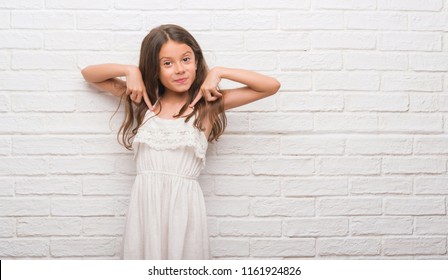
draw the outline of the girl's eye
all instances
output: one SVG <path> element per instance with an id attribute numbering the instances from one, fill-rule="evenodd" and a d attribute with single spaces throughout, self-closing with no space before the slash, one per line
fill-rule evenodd
<path id="1" fill-rule="evenodd" d="M 170 61 L 167 61 L 163 62 L 163 65 L 166 66 L 170 66 L 171 64 L 171 62 Z"/>
<path id="2" fill-rule="evenodd" d="M 188 62 L 192 59 L 190 57 L 186 57 L 183 59 L 184 62 Z"/>

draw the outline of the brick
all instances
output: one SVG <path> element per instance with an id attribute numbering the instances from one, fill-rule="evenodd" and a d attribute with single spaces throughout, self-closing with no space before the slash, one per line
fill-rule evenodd
<path id="1" fill-rule="evenodd" d="M 27 112 L 25 113 L 34 112 L 71 112 L 75 111 L 76 107 L 76 96 L 72 94 L 63 95 L 57 94 L 27 93 L 18 93 L 11 96 L 11 107 L 14 112 Z"/>
<path id="2" fill-rule="evenodd" d="M 15 185 L 15 181 L 11 178 L 4 178 L 0 179 L 0 197 L 12 197 L 14 194 Z"/>
<path id="3" fill-rule="evenodd" d="M 310 34 L 306 32 L 292 32 L 288 31 L 282 32 L 275 32 L 267 31 L 265 32 L 249 32 L 245 35 L 246 49 L 250 51 L 278 51 L 276 50 L 285 51 L 291 51 L 306 50 L 310 49 Z"/>
<path id="4" fill-rule="evenodd" d="M 371 175 L 380 173 L 380 159 L 375 158 L 357 157 L 322 157 L 317 161 L 317 166 L 319 174 L 324 175 Z"/>
<path id="5" fill-rule="evenodd" d="M 416 14 L 409 14 L 409 24 L 410 30 L 433 31 L 448 31 L 448 18 L 445 13 L 437 14 L 433 13 L 429 14 L 423 13 Z"/>
<path id="6" fill-rule="evenodd" d="M 0 238 L 11 238 L 15 236 L 16 232 L 16 223 L 15 219 L 11 218 L 0 218 Z"/>
<path id="7" fill-rule="evenodd" d="M 247 175 L 251 173 L 250 160 L 248 159 L 237 159 L 231 158 L 227 159 L 221 156 L 220 158 L 214 157 L 209 157 L 205 160 L 207 161 L 206 166 L 201 173 L 209 175 L 211 174 L 220 175 Z"/>
<path id="8" fill-rule="evenodd" d="M 6 29 L 10 27 L 10 21 L 11 21 L 10 17 L 10 13 L 8 12 L 2 12 L 4 11 L 0 12 L 0 29 Z M 0 62 L 0 66 L 1 66 L 1 62 Z M 1 58 L 0 60 L 1 61 Z M 1 70 L 1 67 L 0 68 Z"/>
<path id="9" fill-rule="evenodd" d="M 382 171 L 386 174 L 438 174 L 445 173 L 446 169 L 446 160 L 441 158 L 434 158 L 416 157 L 412 158 L 404 157 L 397 157 L 393 158 L 383 158 L 382 165 Z"/>
<path id="10" fill-rule="evenodd" d="M 207 221 L 207 227 L 208 233 L 210 237 L 214 237 L 218 236 L 219 232 L 218 225 L 218 219 L 216 218 L 209 218 L 208 216 Z"/>
<path id="11" fill-rule="evenodd" d="M 78 178 L 74 178 L 70 176 L 63 176 L 59 177 L 53 176 L 48 177 L 31 177 L 17 178 L 15 182 L 15 193 L 22 195 L 80 195 L 82 188 L 82 181 Z"/>
<path id="12" fill-rule="evenodd" d="M 343 60 L 341 54 L 329 52 L 298 53 L 296 52 L 283 52 L 279 54 L 279 65 L 280 69 L 285 70 L 301 71 L 314 70 L 337 70 L 342 69 Z"/>
<path id="13" fill-rule="evenodd" d="M 57 0 L 46 0 L 45 7 L 51 9 L 86 9 L 87 6 L 90 9 L 102 9 L 102 10 L 111 8 L 112 1 L 108 0 L 104 0 L 96 1 L 93 3 L 87 0 L 66 0 L 63 2 L 61 2 Z"/>
<path id="14" fill-rule="evenodd" d="M 421 93 L 423 94 L 414 94 L 410 96 L 410 105 L 409 110 L 412 112 L 427 112 L 448 111 L 448 96 L 439 95 L 435 94 Z"/>
<path id="15" fill-rule="evenodd" d="M 410 69 L 418 71 L 442 71 L 444 72 L 448 70 L 448 65 L 447 67 L 448 59 L 448 55 L 438 54 L 415 54 L 410 56 L 409 63 Z"/>
<path id="16" fill-rule="evenodd" d="M 10 66 L 10 55 L 5 53 L 1 53 L 0 51 L 0 68 L 1 70 L 5 70 L 9 68 Z M 0 108 L 2 111 L 8 108 L 6 108 L 7 105 L 5 101 Z M 2 100 L 7 98 L 5 97 L 7 96 L 3 95 L 1 96 Z"/>
<path id="17" fill-rule="evenodd" d="M 279 25 L 280 29 L 287 30 L 323 30 L 340 29 L 344 29 L 344 14 L 340 12 L 327 12 L 323 13 L 317 12 L 313 13 L 281 12 L 279 15 Z"/>
<path id="18" fill-rule="evenodd" d="M 443 198 L 385 198 L 384 203 L 385 207 L 384 207 L 386 215 L 414 215 L 418 216 L 425 215 L 446 215 L 445 202 Z"/>
<path id="19" fill-rule="evenodd" d="M 378 74 L 372 73 L 350 72 L 321 72 L 316 74 L 315 81 L 315 88 L 318 90 L 353 90 L 374 91 L 378 90 L 380 85 L 380 80 Z"/>
<path id="20" fill-rule="evenodd" d="M 170 17 L 170 23 L 179 25 L 190 31 L 204 31 L 212 29 L 212 15 L 207 11 L 202 12 L 192 11 L 185 12 L 177 10 L 173 10 L 169 12 L 162 11 L 158 11 L 153 13 L 145 13 L 146 17 L 146 26 L 158 26 L 166 23 L 166 19 Z M 194 18 L 194 20 L 190 19 Z"/>
<path id="21" fill-rule="evenodd" d="M 24 237 L 54 236 L 79 236 L 81 232 L 82 222 L 80 218 L 69 218 L 66 217 L 62 218 L 24 218 L 18 219 L 17 226 L 17 236 Z"/>
<path id="22" fill-rule="evenodd" d="M 49 255 L 49 240 L 36 240 L 18 239 L 15 240 L 0 240 L 0 257 L 4 258 L 5 257 L 23 258 L 38 257 L 45 257 Z"/>
<path id="23" fill-rule="evenodd" d="M 373 198 L 323 198 L 317 201 L 317 214 L 320 216 L 346 216 L 369 215 L 382 215 L 382 203 L 381 199 Z"/>
<path id="24" fill-rule="evenodd" d="M 50 203 L 48 199 L 44 198 L 22 198 L 16 197 L 14 198 L 0 198 L 0 212 L 4 217 L 13 216 L 17 217 L 22 216 L 46 216 L 50 214 Z"/>
<path id="25" fill-rule="evenodd" d="M 278 137 L 267 137 L 261 136 L 255 137 L 239 135 L 237 136 L 223 136 L 220 141 L 217 145 L 217 151 L 218 155 L 223 154 L 242 154 L 240 153 L 249 154 L 279 154 L 280 140 Z"/>
<path id="26" fill-rule="evenodd" d="M 446 244 L 446 237 L 409 237 L 405 238 L 401 237 L 397 237 L 395 238 L 384 238 L 383 243 L 383 247 L 384 255 L 442 255 L 447 253 Z"/>
<path id="27" fill-rule="evenodd" d="M 247 0 L 245 1 L 246 5 L 246 8 L 251 9 L 273 9 L 302 10 L 309 9 L 310 5 L 310 0 L 285 0 L 273 2 L 269 0 Z"/>
<path id="28" fill-rule="evenodd" d="M 70 138 L 64 137 L 50 137 L 42 136 L 38 137 L 32 136 L 19 136 L 13 138 L 13 142 L 12 149 L 14 155 L 72 155 L 76 154 L 80 152 L 79 143 L 77 139 Z"/>
<path id="29" fill-rule="evenodd" d="M 392 114 L 385 114 L 387 113 L 379 115 L 379 119 L 378 124 L 380 132 L 396 132 L 419 133 L 438 133 L 443 131 L 443 123 L 442 116 L 437 114 L 424 114 L 408 113 L 398 114 L 400 113 Z"/>
<path id="30" fill-rule="evenodd" d="M 277 28 L 277 13 L 260 11 L 254 12 L 236 12 L 232 12 L 218 13 L 214 14 L 213 19 L 213 28 L 217 30 L 271 30 Z"/>
<path id="31" fill-rule="evenodd" d="M 399 74 L 401 75 L 393 74 L 387 74 L 382 77 L 381 86 L 382 84 L 382 90 L 387 91 L 413 91 L 428 92 L 441 91 L 443 86 L 442 81 L 442 76 L 437 74 Z"/>
<path id="32" fill-rule="evenodd" d="M 332 50 L 349 49 L 371 50 L 375 48 L 376 44 L 376 38 L 375 34 L 371 34 L 358 32 L 346 32 L 342 31 L 326 32 L 321 32 L 317 31 L 312 33 L 312 45 L 313 49 L 328 49 Z"/>
<path id="33" fill-rule="evenodd" d="M 125 218 L 114 218 L 116 217 L 108 218 L 102 218 L 94 217 L 92 218 L 84 218 L 83 221 L 82 232 L 84 236 L 120 236 L 123 234 L 125 225 Z"/>
<path id="34" fill-rule="evenodd" d="M 412 150 L 413 142 L 411 138 L 400 137 L 392 136 L 377 136 L 374 135 L 370 136 L 354 136 L 348 137 L 346 144 L 345 152 L 350 155 L 408 155 L 412 154 Z"/>
<path id="35" fill-rule="evenodd" d="M 321 256 L 371 256 L 380 255 L 381 251 L 381 240 L 376 238 L 337 238 L 331 239 L 323 238 L 317 240 L 318 255 Z"/>
<path id="36" fill-rule="evenodd" d="M 346 15 L 347 29 L 372 30 L 407 30 L 407 15 L 402 13 L 380 12 L 366 12 L 358 13 L 354 12 L 352 13 L 347 13 Z"/>
<path id="37" fill-rule="evenodd" d="M 10 137 L 0 137 L 0 155 L 7 156 L 7 155 L 11 155 L 11 149 L 12 151 L 11 145 L 12 147 L 12 141 Z"/>
<path id="38" fill-rule="evenodd" d="M 50 243 L 50 251 L 52 257 L 76 257 L 99 256 L 114 256 L 116 249 L 116 238 L 84 238 L 82 239 L 52 239 Z"/>
<path id="39" fill-rule="evenodd" d="M 283 186 L 284 194 L 286 197 L 295 196 L 328 196 L 343 195 L 347 195 L 348 184 L 347 179 L 343 178 L 330 178 L 321 177 L 317 178 L 289 179 L 283 179 Z"/>
<path id="40" fill-rule="evenodd" d="M 17 29 L 15 32 L 9 31 L 4 31 L 0 34 L 2 34 L 2 39 L 0 42 L 0 47 L 2 50 L 9 49 L 40 49 L 43 44 L 43 39 L 42 34 L 35 32 L 25 31 L 21 31 L 17 32 Z"/>
<path id="41" fill-rule="evenodd" d="M 113 46 L 112 41 L 113 37 L 111 34 L 104 32 L 82 32 L 78 31 L 76 32 L 58 31 L 53 32 L 45 33 L 45 49 L 50 50 L 110 50 L 111 46 Z"/>
<path id="42" fill-rule="evenodd" d="M 378 49 L 382 51 L 442 51 L 442 37 L 438 34 L 432 33 L 410 32 L 387 32 L 379 35 L 378 44 Z"/>
<path id="43" fill-rule="evenodd" d="M 355 177 L 350 179 L 350 194 L 412 194 L 412 178 L 402 177 L 392 177 L 388 176 L 386 177 Z"/>
<path id="44" fill-rule="evenodd" d="M 378 130 L 378 117 L 373 114 L 365 114 L 343 113 L 321 113 L 316 115 L 314 121 L 314 131 L 327 132 L 373 132 Z"/>
<path id="45" fill-rule="evenodd" d="M 264 132 L 273 134 L 276 133 L 294 132 L 301 131 L 308 131 L 312 130 L 313 124 L 313 116 L 310 114 L 283 114 L 261 113 L 255 113 L 250 115 L 250 131 L 255 132 Z"/>
<path id="46" fill-rule="evenodd" d="M 284 72 L 277 74 L 276 77 L 281 84 L 282 85 L 281 90 L 284 91 L 308 91 L 312 89 L 312 77 L 311 73 L 301 72 L 289 73 L 291 72 Z"/>
<path id="47" fill-rule="evenodd" d="M 280 237 L 282 230 L 282 224 L 280 220 L 264 220 L 266 219 L 260 220 L 245 219 L 243 220 L 223 220 L 219 222 L 219 231 L 221 236 L 248 236 L 255 237 L 253 236 L 266 237 Z"/>
<path id="48" fill-rule="evenodd" d="M 379 53 L 357 52 L 351 52 L 344 55 L 344 64 L 346 69 L 353 70 L 400 70 L 405 71 L 408 67 L 408 55 L 389 53 Z"/>
<path id="49" fill-rule="evenodd" d="M 425 2 L 425 5 L 421 5 L 421 2 L 418 0 L 378 0 L 378 8 L 381 10 L 389 10 L 412 11 L 438 11 L 442 8 L 443 4 L 442 0 L 430 0 Z"/>
<path id="50" fill-rule="evenodd" d="M 415 180 L 415 184 L 414 188 L 415 194 L 423 194 L 444 195 L 448 195 L 448 177 L 417 177 Z"/>
<path id="51" fill-rule="evenodd" d="M 20 9 L 39 9 L 44 8 L 45 3 L 41 0 L 25 0 L 21 1 L 9 0 L 5 0 L 0 3 L 0 8 Z"/>
<path id="52" fill-rule="evenodd" d="M 283 111 L 293 111 L 306 112 L 310 111 L 315 112 L 342 111 L 344 107 L 344 97 L 340 95 L 330 94 L 309 94 L 303 93 L 299 94 L 291 93 L 284 93 L 280 95 L 281 103 L 281 107 Z"/>
<path id="53" fill-rule="evenodd" d="M 281 139 L 281 151 L 282 155 L 342 155 L 344 151 L 345 141 L 345 137 L 337 136 L 329 136 L 283 136 Z"/>
<path id="54" fill-rule="evenodd" d="M 252 167 L 253 173 L 256 175 L 308 175 L 315 173 L 315 168 L 314 164 L 315 162 L 313 158 L 259 158 L 253 160 Z"/>
<path id="55" fill-rule="evenodd" d="M 216 3 L 205 0 L 183 0 L 180 4 L 180 8 L 184 10 L 193 9 L 218 10 L 236 10 L 236 9 L 240 10 L 244 8 L 244 3 L 240 1 L 236 0 L 231 0 L 223 2 Z M 161 5 L 165 6 L 167 2 L 162 2 L 163 4 Z M 143 0 L 138 0 L 141 2 L 146 2 Z"/>
<path id="56" fill-rule="evenodd" d="M 415 138 L 415 144 L 414 151 L 415 149 L 415 154 L 421 155 L 430 154 L 438 155 L 443 154 L 448 154 L 448 136 L 421 136 Z"/>
<path id="57" fill-rule="evenodd" d="M 210 33 L 204 32 L 194 32 L 193 36 L 194 36 L 197 41 L 200 45 L 203 51 L 210 51 L 217 52 L 215 51 L 230 52 L 237 52 L 246 51 L 245 46 L 244 42 L 245 42 L 243 34 L 237 33 L 227 32 L 221 31 L 223 32 L 214 32 Z"/>
<path id="58" fill-rule="evenodd" d="M 212 238 L 210 241 L 211 253 L 213 257 L 245 257 L 249 256 L 249 240 L 233 239 L 216 238 Z"/>
<path id="59" fill-rule="evenodd" d="M 408 95 L 400 94 L 388 95 L 390 94 L 347 94 L 345 97 L 345 107 L 347 111 L 357 111 L 380 112 L 403 112 L 408 111 L 409 106 Z"/>
<path id="60" fill-rule="evenodd" d="M 280 184 L 278 180 L 274 178 L 266 177 L 234 177 L 236 178 L 228 177 L 221 177 L 216 179 L 215 191 L 216 195 L 223 196 L 280 196 Z"/>
<path id="61" fill-rule="evenodd" d="M 268 52 L 256 53 L 247 52 L 243 52 L 227 53 L 223 52 L 223 53 L 216 54 L 214 65 L 220 65 L 224 67 L 232 67 L 237 68 L 250 69 L 256 71 L 269 71 L 277 69 L 277 58 Z M 258 104 L 258 100 L 256 103 L 250 103 L 253 104 Z M 265 98 L 261 100 L 266 100 Z"/>
<path id="62" fill-rule="evenodd" d="M 253 202 L 252 206 L 253 214 L 258 217 L 277 216 L 294 216 L 314 216 L 315 211 L 314 208 L 315 200 L 311 198 L 295 199 L 290 198 L 286 199 L 258 199 Z"/>
<path id="63" fill-rule="evenodd" d="M 237 198 L 239 199 L 206 199 L 206 207 L 207 215 L 212 216 L 231 216 L 240 217 L 249 215 L 249 211 L 250 201 L 246 199 Z"/>
<path id="64" fill-rule="evenodd" d="M 415 233 L 418 235 L 444 235 L 448 234 L 448 218 L 445 216 L 423 216 L 419 217 L 416 217 Z"/>
<path id="65" fill-rule="evenodd" d="M 413 221 L 412 217 L 353 217 L 350 222 L 350 231 L 352 235 L 411 235 L 413 232 Z"/>
<path id="66" fill-rule="evenodd" d="M 78 199 L 62 199 L 56 198 L 52 200 L 51 205 L 51 215 L 56 216 L 76 216 L 80 217 L 99 216 L 114 216 L 116 213 L 116 200 L 104 197 L 102 198 L 94 198 L 88 199 L 84 198 Z"/>
<path id="67" fill-rule="evenodd" d="M 49 169 L 48 164 L 48 160 L 44 159 L 39 159 L 31 157 L 13 157 L 9 158 L 3 158 L 0 162 L 0 175 L 42 175 L 47 173 Z"/>
<path id="68" fill-rule="evenodd" d="M 251 256 L 258 257 L 307 257 L 315 256 L 315 240 L 311 238 L 290 238 L 281 240 L 277 239 L 251 239 L 250 246 L 250 250 Z"/>
<path id="69" fill-rule="evenodd" d="M 290 219 L 285 219 L 283 223 L 283 232 L 285 236 L 292 237 L 311 237 L 334 236 L 344 236 L 348 235 L 348 219 L 344 218 L 322 218 L 317 218 Z"/>
<path id="70" fill-rule="evenodd" d="M 111 174 L 114 170 L 114 160 L 109 158 L 90 158 L 86 157 L 82 158 L 70 157 L 60 157 L 58 158 L 51 158 L 49 164 L 49 171 L 53 174 Z"/>
<path id="71" fill-rule="evenodd" d="M 15 91 L 43 91 L 47 90 L 47 78 L 45 74 L 40 73 L 36 73 L 32 74 L 16 71 L 16 72 L 7 73 L 3 73 L 0 82 L 0 87 L 2 90 Z M 27 79 L 27 83 L 22 82 Z M 7 119 L 7 117 L 2 117 L 2 119 Z"/>
<path id="72" fill-rule="evenodd" d="M 115 30 L 122 31 L 133 30 L 137 31 L 141 29 L 144 24 L 144 18 L 142 15 L 134 13 L 112 12 L 105 13 L 103 12 L 91 12 L 87 13 L 77 13 L 77 30 Z"/>
<path id="73" fill-rule="evenodd" d="M 106 178 L 102 177 L 89 177 L 85 176 L 83 180 L 82 187 L 83 185 L 82 192 L 84 196 L 95 195 L 130 195 L 130 191 L 134 181 L 136 177 L 130 176 L 125 178 L 121 177 L 115 177 L 109 176 Z"/>
<path id="74" fill-rule="evenodd" d="M 64 12 L 60 11 L 56 12 L 52 11 L 40 11 L 36 12 L 22 11 L 11 11 L 11 27 L 15 29 L 19 29 L 23 28 L 28 29 L 53 29 L 75 29 L 75 18 L 73 13 Z M 34 59 L 38 59 L 39 57 L 35 55 Z M 28 61 L 32 63 L 32 60 Z"/>

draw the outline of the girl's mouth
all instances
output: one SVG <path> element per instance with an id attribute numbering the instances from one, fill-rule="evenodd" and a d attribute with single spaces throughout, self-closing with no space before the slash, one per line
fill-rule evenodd
<path id="1" fill-rule="evenodd" d="M 183 84 L 189 79 L 187 78 L 184 78 L 180 79 L 174 80 L 176 83 Z"/>

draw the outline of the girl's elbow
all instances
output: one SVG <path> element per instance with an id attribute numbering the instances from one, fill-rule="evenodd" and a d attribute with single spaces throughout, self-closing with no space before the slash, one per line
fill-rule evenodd
<path id="1" fill-rule="evenodd" d="M 281 86 L 281 83 L 277 80 L 275 79 L 273 82 L 271 90 L 271 95 L 273 95 L 278 92 Z"/>

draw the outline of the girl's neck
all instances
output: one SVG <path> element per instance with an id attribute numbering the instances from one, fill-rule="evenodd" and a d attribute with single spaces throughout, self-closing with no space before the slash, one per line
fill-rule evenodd
<path id="1" fill-rule="evenodd" d="M 168 92 L 168 91 L 164 93 L 163 97 L 158 98 L 161 100 L 163 100 L 163 103 L 168 105 L 171 106 L 177 106 L 182 105 L 186 103 L 188 99 L 188 94 L 186 93 L 176 93 Z"/>

